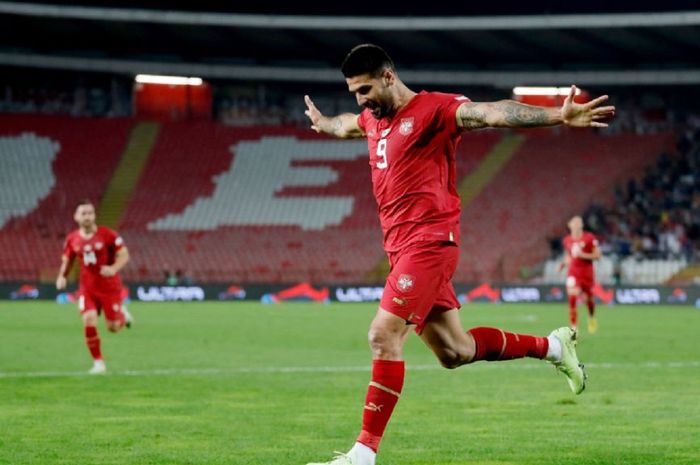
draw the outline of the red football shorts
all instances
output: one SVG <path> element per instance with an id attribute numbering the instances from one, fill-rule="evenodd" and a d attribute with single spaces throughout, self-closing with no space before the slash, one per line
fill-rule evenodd
<path id="1" fill-rule="evenodd" d="M 380 305 L 382 309 L 390 312 L 411 323 L 416 325 L 416 333 L 421 334 L 431 312 L 442 312 L 455 308 L 460 308 L 451 280 L 456 269 L 459 257 L 459 247 L 453 242 L 419 242 L 398 253 L 389 253 L 391 270 L 386 282 Z"/>
<path id="2" fill-rule="evenodd" d="M 567 288 L 576 288 L 580 289 L 580 291 L 589 295 L 591 294 L 592 287 L 594 286 L 594 279 L 592 275 L 584 274 L 576 274 L 567 276 L 566 283 Z"/>
<path id="3" fill-rule="evenodd" d="M 121 291 L 109 293 L 98 293 L 87 291 L 81 291 L 78 303 L 79 309 L 81 314 L 91 310 L 96 310 L 99 314 L 104 310 L 105 319 L 111 321 L 115 321 L 120 319 L 119 314 L 121 311 L 122 300 Z"/>

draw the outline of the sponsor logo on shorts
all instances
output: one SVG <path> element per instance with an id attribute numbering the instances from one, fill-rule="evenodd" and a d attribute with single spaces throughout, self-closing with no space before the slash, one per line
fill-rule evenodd
<path id="1" fill-rule="evenodd" d="M 405 300 L 398 297 L 393 297 L 392 300 L 395 303 L 402 306 L 406 304 L 406 302 Z"/>
<path id="2" fill-rule="evenodd" d="M 116 303 L 114 303 L 112 307 L 115 312 L 119 312 L 120 310 L 120 305 Z"/>
<path id="3" fill-rule="evenodd" d="M 403 274 L 399 276 L 397 282 L 397 286 L 401 292 L 407 292 L 413 288 L 415 278 L 412 276 L 407 274 Z"/>

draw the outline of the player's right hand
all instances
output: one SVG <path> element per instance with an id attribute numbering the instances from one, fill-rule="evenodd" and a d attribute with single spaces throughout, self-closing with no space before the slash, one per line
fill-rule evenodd
<path id="1" fill-rule="evenodd" d="M 304 114 L 310 119 L 311 123 L 311 128 L 315 131 L 320 133 L 322 131 L 318 125 L 319 122 L 323 116 L 321 112 L 316 108 L 314 103 L 308 95 L 305 95 L 304 98 L 307 109 Z"/>
<path id="2" fill-rule="evenodd" d="M 57 290 L 61 290 L 65 288 L 66 286 L 66 280 L 65 276 L 59 276 L 56 281 L 56 286 Z"/>

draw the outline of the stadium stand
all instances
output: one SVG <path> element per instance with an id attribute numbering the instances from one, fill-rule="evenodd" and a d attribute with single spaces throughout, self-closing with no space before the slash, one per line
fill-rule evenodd
<path id="1" fill-rule="evenodd" d="M 162 281 L 164 269 L 183 269 L 197 281 L 269 282 L 309 280 L 317 282 L 359 282 L 383 257 L 376 207 L 372 196 L 364 143 L 323 140 L 308 130 L 291 127 L 237 128 L 208 123 L 164 123 L 147 163 L 117 227 L 132 250 L 133 261 L 123 275 L 130 280 Z M 83 197 L 101 199 L 127 142 L 134 120 L 96 120 L 53 117 L 3 116 L 1 138 L 6 144 L 16 134 L 36 134 L 18 139 L 20 145 L 7 152 L 32 151 L 39 135 L 47 137 L 53 147 L 60 147 L 51 165 L 49 157 L 42 166 L 47 179 L 52 165 L 56 182 L 43 181 L 45 191 L 34 195 L 38 207 L 29 206 L 7 220 L 0 232 L 3 249 L 3 279 L 32 279 L 40 275 L 52 278 L 64 235 L 74 227 L 70 213 L 74 202 Z M 468 135 L 460 150 L 459 178 L 473 170 L 500 136 L 495 131 Z M 30 165 L 9 166 L 5 172 L 10 179 L 16 172 L 39 172 L 40 164 L 25 160 Z M 267 196 L 252 209 L 240 209 L 249 206 L 249 193 Z M 3 211 L 9 212 L 5 199 L 15 198 L 3 196 Z M 236 171 L 239 162 L 248 169 Z M 259 149 L 245 153 L 246 147 Z"/>
<path id="2" fill-rule="evenodd" d="M 82 198 L 100 199 L 125 144 L 133 121 L 128 119 L 96 119 L 27 115 L 0 115 L 0 176 L 2 180 L 2 215 L 0 219 L 0 279 L 35 279 L 50 267 L 54 276 L 65 234 L 74 227 L 71 212 L 75 203 Z"/>
<path id="3" fill-rule="evenodd" d="M 134 260 L 123 274 L 130 280 L 161 281 L 165 269 L 185 269 L 195 281 L 286 282 L 362 282 L 384 257 L 363 142 L 322 140 L 308 130 L 295 127 L 229 127 L 213 122 L 164 123 L 117 226 L 132 250 Z M 649 164 L 670 140 L 666 134 L 647 135 L 619 134 L 604 136 L 592 132 L 530 132 L 512 157 L 468 205 L 464 205 L 462 260 L 455 279 L 466 283 L 487 279 L 522 280 L 522 269 L 542 262 L 548 254 L 545 237 L 560 226 L 560 219 L 584 208 L 593 199 L 606 193 L 614 183 Z M 12 153 L 35 152 L 52 148 L 41 162 L 26 158 L 4 171 L 9 178 L 23 179 L 20 173 L 36 173 L 30 178 L 42 187 L 27 187 L 2 197 L 4 203 L 18 204 L 18 198 L 34 201 L 13 214 L 4 206 L 7 218 L 0 234 L 5 264 L 2 276 L 29 279 L 44 274 L 50 277 L 64 234 L 73 227 L 70 211 L 74 202 L 83 196 L 101 200 L 135 123 L 132 119 L 73 119 L 57 117 L 2 116 L 2 141 L 18 144 Z M 503 135 L 496 130 L 468 133 L 460 147 L 459 180 L 474 170 Z"/>
<path id="4" fill-rule="evenodd" d="M 197 281 L 275 282 L 308 280 L 314 282 L 362 282 L 367 274 L 383 257 L 376 205 L 372 195 L 364 143 L 320 139 L 308 130 L 291 127 L 227 127 L 212 123 L 166 123 L 120 227 L 134 252 L 134 265 L 126 273 L 127 278 L 146 280 L 161 279 L 163 269 L 174 267 L 187 269 Z M 500 136 L 494 131 L 471 135 L 461 146 L 459 172 L 460 179 L 474 168 Z"/>
<path id="5" fill-rule="evenodd" d="M 596 234 L 601 242 L 601 249 L 606 256 L 597 263 L 598 278 L 606 284 L 619 283 L 649 284 L 669 281 L 680 282 L 693 282 L 698 274 L 696 267 L 685 267 L 696 259 L 700 223 L 698 214 L 700 205 L 698 174 L 700 165 L 700 120 L 692 117 L 676 132 L 676 143 L 669 143 L 642 172 L 630 173 L 627 178 L 610 189 L 608 204 L 593 203 L 587 206 L 582 214 L 589 230 Z M 562 257 L 557 257 L 545 263 L 544 280 L 549 282 L 561 280 L 561 275 L 556 272 L 556 266 Z M 558 255 L 561 250 L 556 250 L 554 255 Z"/>
<path id="6" fill-rule="evenodd" d="M 594 199 L 608 199 L 611 185 L 621 179 L 642 171 L 670 143 L 669 133 L 644 135 L 622 134 L 603 136 L 592 132 L 572 131 L 552 132 L 554 131 L 527 131 L 527 139 L 509 163 L 470 205 L 465 206 L 462 218 L 463 238 L 461 264 L 456 275 L 456 281 L 477 282 L 490 279 L 503 280 L 520 280 L 529 276 L 523 274 L 526 269 L 534 267 L 550 256 L 546 237 L 560 230 L 567 217 L 583 210 Z"/>

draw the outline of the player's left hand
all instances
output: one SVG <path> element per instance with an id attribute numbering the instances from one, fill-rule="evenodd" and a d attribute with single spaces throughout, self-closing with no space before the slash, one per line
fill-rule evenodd
<path id="1" fill-rule="evenodd" d="M 100 275 L 104 277 L 110 277 L 115 276 L 116 272 L 112 266 L 104 265 L 100 267 Z"/>
<path id="2" fill-rule="evenodd" d="M 599 106 L 608 99 L 607 94 L 583 104 L 574 103 L 574 98 L 577 88 L 573 84 L 569 93 L 565 100 L 561 109 L 561 114 L 564 124 L 574 127 L 608 127 L 608 124 L 601 121 L 613 118 L 615 111 L 615 106 Z"/>

